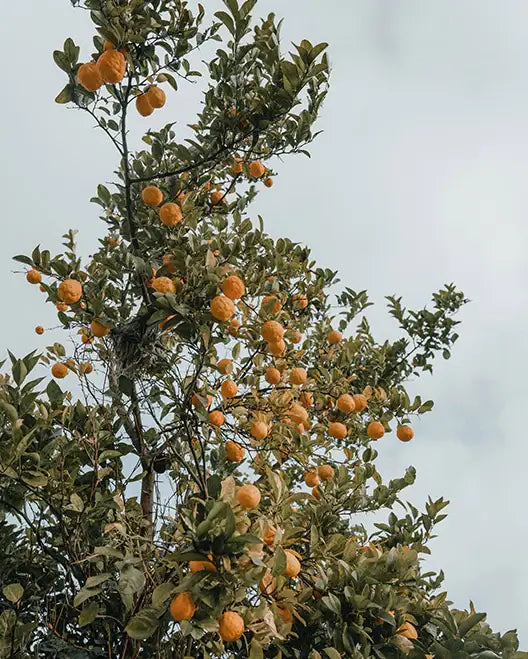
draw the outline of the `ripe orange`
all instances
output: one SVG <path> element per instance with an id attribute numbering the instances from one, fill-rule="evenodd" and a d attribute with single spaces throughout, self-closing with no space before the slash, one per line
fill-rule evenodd
<path id="1" fill-rule="evenodd" d="M 174 282 L 169 277 L 161 276 L 163 277 L 154 278 L 152 281 L 152 287 L 156 292 L 164 294 L 171 293 L 176 293 L 176 288 Z"/>
<path id="2" fill-rule="evenodd" d="M 272 342 L 268 343 L 268 350 L 275 356 L 281 356 L 284 352 L 286 348 L 286 343 L 282 340 L 281 340 L 277 342 Z"/>
<path id="3" fill-rule="evenodd" d="M 259 178 L 264 175 L 265 171 L 266 171 L 264 165 L 258 161 L 255 161 L 250 164 L 249 169 L 250 176 L 254 178 Z"/>
<path id="4" fill-rule="evenodd" d="M 241 174 L 243 171 L 243 164 L 241 160 L 237 160 L 232 166 L 231 169 L 231 173 L 234 175 Z"/>
<path id="5" fill-rule="evenodd" d="M 262 421 L 254 421 L 250 428 L 250 434 L 257 440 L 262 440 L 266 438 L 268 434 L 268 428 L 267 424 Z"/>
<path id="6" fill-rule="evenodd" d="M 261 335 L 264 340 L 270 343 L 276 343 L 283 339 L 285 331 L 281 324 L 276 321 L 271 320 L 264 323 L 261 329 Z"/>
<path id="7" fill-rule="evenodd" d="M 169 202 L 163 205 L 160 209 L 160 219 L 163 224 L 167 226 L 174 226 L 182 221 L 182 212 L 180 207 L 177 203 Z"/>
<path id="8" fill-rule="evenodd" d="M 36 326 L 35 328 L 35 332 L 39 335 L 41 335 L 45 332 L 44 327 L 40 326 Z"/>
<path id="9" fill-rule="evenodd" d="M 162 203 L 163 199 L 163 193 L 158 187 L 154 186 L 148 186 L 143 189 L 142 194 L 142 199 L 144 203 L 151 207 L 155 207 Z"/>
<path id="10" fill-rule="evenodd" d="M 94 62 L 88 62 L 90 63 L 81 64 L 77 72 L 77 79 L 80 85 L 84 87 L 87 90 L 93 92 L 97 91 L 102 85 L 103 81 L 98 65 Z"/>
<path id="11" fill-rule="evenodd" d="M 232 398 L 237 395 L 238 391 L 238 387 L 234 381 L 230 380 L 225 380 L 221 386 L 221 392 L 224 398 Z"/>
<path id="12" fill-rule="evenodd" d="M 286 567 L 284 573 L 287 577 L 293 578 L 297 576 L 301 570 L 301 565 L 297 557 L 290 551 L 286 549 L 285 553 L 286 555 Z"/>
<path id="13" fill-rule="evenodd" d="M 312 406 L 314 401 L 313 394 L 307 391 L 303 391 L 300 396 L 299 400 L 303 407 L 307 408 Z"/>
<path id="14" fill-rule="evenodd" d="M 274 385 L 278 384 L 281 380 L 281 374 L 279 370 L 275 368 L 271 367 L 266 369 L 265 376 L 266 381 L 270 384 Z"/>
<path id="15" fill-rule="evenodd" d="M 42 280 L 42 275 L 39 270 L 34 269 L 32 269 L 28 271 L 26 275 L 26 279 L 29 283 L 34 284 L 39 284 Z"/>
<path id="16" fill-rule="evenodd" d="M 418 636 L 416 628 L 409 622 L 404 622 L 400 627 L 399 626 L 394 634 L 399 635 L 411 640 L 417 640 Z"/>
<path id="17" fill-rule="evenodd" d="M 222 283 L 222 291 L 224 295 L 233 300 L 240 298 L 244 295 L 245 291 L 245 286 L 243 281 L 239 277 L 232 275 L 226 278 Z"/>
<path id="18" fill-rule="evenodd" d="M 277 607 L 277 610 L 282 619 L 284 623 L 289 625 L 293 623 L 293 615 L 289 608 L 283 607 Z"/>
<path id="19" fill-rule="evenodd" d="M 347 427 L 343 423 L 337 422 L 333 422 L 329 424 L 328 431 L 331 437 L 338 439 L 344 439 L 347 435 Z"/>
<path id="20" fill-rule="evenodd" d="M 95 319 L 91 323 L 91 331 L 94 336 L 100 338 L 108 334 L 110 330 L 99 321 Z"/>
<path id="21" fill-rule="evenodd" d="M 290 418 L 294 423 L 300 424 L 304 424 L 308 419 L 308 413 L 304 407 L 294 402 L 286 413 L 286 416 Z"/>
<path id="22" fill-rule="evenodd" d="M 301 342 L 303 337 L 301 333 L 297 331 L 295 331 L 292 336 L 291 341 L 293 344 L 297 344 Z"/>
<path id="23" fill-rule="evenodd" d="M 66 364 L 62 363 L 54 363 L 51 370 L 53 376 L 58 379 L 61 379 L 65 377 L 68 373 L 68 368 Z"/>
<path id="24" fill-rule="evenodd" d="M 41 283 L 39 287 L 40 291 L 45 292 L 47 291 L 46 287 L 43 285 Z"/>
<path id="25" fill-rule="evenodd" d="M 221 639 L 225 642 L 232 642 L 238 640 L 243 635 L 245 627 L 243 618 L 237 613 L 233 611 L 227 611 L 222 614 L 218 621 L 219 623 L 219 632 Z"/>
<path id="26" fill-rule="evenodd" d="M 354 399 L 351 395 L 347 394 L 343 394 L 338 397 L 337 403 L 337 407 L 342 413 L 348 414 L 354 411 L 356 406 Z"/>
<path id="27" fill-rule="evenodd" d="M 151 104 L 149 96 L 146 92 L 136 97 L 136 108 L 139 114 L 144 117 L 150 116 L 153 113 L 154 109 Z"/>
<path id="28" fill-rule="evenodd" d="M 292 299 L 295 308 L 300 309 L 305 309 L 308 305 L 308 299 L 306 295 L 300 294 L 295 294 Z"/>
<path id="29" fill-rule="evenodd" d="M 367 398 L 362 394 L 354 394 L 353 397 L 355 405 L 355 412 L 359 413 L 363 411 L 367 407 L 368 403 Z"/>
<path id="30" fill-rule="evenodd" d="M 342 338 L 342 334 L 336 330 L 333 330 L 329 333 L 327 338 L 330 344 L 335 345 L 341 342 Z"/>
<path id="31" fill-rule="evenodd" d="M 153 84 L 146 93 L 149 101 L 152 107 L 156 109 L 162 108 L 165 104 L 166 100 L 166 95 L 164 91 L 159 87 Z"/>
<path id="32" fill-rule="evenodd" d="M 276 532 L 275 528 L 271 527 L 270 527 L 263 539 L 263 543 L 269 546 L 273 544 L 275 538 Z"/>
<path id="33" fill-rule="evenodd" d="M 306 383 L 307 379 L 307 371 L 303 368 L 297 367 L 293 368 L 290 374 L 290 383 L 293 385 L 301 385 Z"/>
<path id="34" fill-rule="evenodd" d="M 219 295 L 211 300 L 210 309 L 212 315 L 217 321 L 225 322 L 229 320 L 234 316 L 235 310 L 235 305 L 231 299 L 223 295 Z"/>
<path id="35" fill-rule="evenodd" d="M 320 482 L 320 478 L 315 470 L 309 470 L 304 472 L 304 481 L 309 487 L 313 487 L 317 486 Z"/>
<path id="36" fill-rule="evenodd" d="M 225 358 L 227 359 L 223 359 L 219 360 L 216 366 L 220 373 L 225 375 L 232 372 L 233 368 L 232 364 L 232 360 Z"/>
<path id="37" fill-rule="evenodd" d="M 399 425 L 397 429 L 397 436 L 399 440 L 405 442 L 409 441 L 414 438 L 414 433 L 413 429 L 409 426 L 405 425 Z"/>
<path id="38" fill-rule="evenodd" d="M 59 299 L 68 304 L 73 304 L 79 301 L 82 296 L 82 287 L 79 281 L 72 279 L 66 279 L 59 285 L 58 290 L 58 295 Z"/>
<path id="39" fill-rule="evenodd" d="M 189 568 L 192 573 L 198 572 L 203 570 L 212 572 L 217 571 L 216 565 L 210 561 L 191 560 L 193 561 L 189 561 Z"/>
<path id="40" fill-rule="evenodd" d="M 211 202 L 214 206 L 218 204 L 222 201 L 224 197 L 224 193 L 221 191 L 216 190 L 212 192 L 210 196 Z"/>
<path id="41" fill-rule="evenodd" d="M 376 440 L 381 438 L 385 433 L 385 429 L 382 423 L 378 421 L 373 421 L 368 424 L 367 429 L 367 434 L 371 439 Z"/>
<path id="42" fill-rule="evenodd" d="M 269 188 L 273 186 L 273 179 L 270 177 L 268 177 L 264 179 L 264 185 Z"/>
<path id="43" fill-rule="evenodd" d="M 190 620 L 196 611 L 196 606 L 190 592 L 182 592 L 175 596 L 170 605 L 170 614 L 175 621 Z"/>
<path id="44" fill-rule="evenodd" d="M 104 50 L 110 50 L 115 49 L 115 45 L 110 41 L 109 40 L 105 40 L 104 45 Z"/>
<path id="45" fill-rule="evenodd" d="M 69 307 L 68 306 L 66 303 L 60 301 L 55 304 L 55 305 L 57 309 L 59 312 L 63 312 L 67 311 Z"/>
<path id="46" fill-rule="evenodd" d="M 221 427 L 225 422 L 225 417 L 223 413 L 219 410 L 215 410 L 211 412 L 210 412 L 208 416 L 210 424 L 215 426 L 217 427 Z"/>
<path id="47" fill-rule="evenodd" d="M 241 326 L 241 323 L 239 319 L 235 318 L 230 321 L 230 323 L 228 329 L 228 333 L 232 336 L 238 336 L 239 334 L 239 330 Z"/>
<path id="48" fill-rule="evenodd" d="M 226 457 L 229 461 L 238 463 L 244 460 L 245 454 L 245 448 L 239 444 L 231 440 L 228 440 L 225 445 L 225 449 Z"/>
<path id="49" fill-rule="evenodd" d="M 268 295 L 263 298 L 261 305 L 261 308 L 265 309 L 266 311 L 275 315 L 279 313 L 282 309 L 282 305 L 280 301 L 276 296 L 272 295 Z"/>
<path id="50" fill-rule="evenodd" d="M 114 50 L 107 50 L 100 55 L 97 61 L 97 65 L 102 78 L 105 83 L 114 84 L 120 83 L 126 73 L 126 61 L 124 55 L 120 51 Z"/>
<path id="51" fill-rule="evenodd" d="M 82 335 L 81 340 L 84 345 L 85 343 L 85 345 L 93 342 L 93 337 L 91 337 L 87 335 Z"/>
<path id="52" fill-rule="evenodd" d="M 261 494 L 259 490 L 256 486 L 251 484 L 247 484 L 239 488 L 236 496 L 236 500 L 239 505 L 246 509 L 251 509 L 257 507 L 261 499 Z"/>
<path id="53" fill-rule="evenodd" d="M 322 465 L 318 467 L 318 474 L 321 479 L 321 480 L 325 481 L 330 479 L 334 477 L 335 472 L 332 466 L 330 465 Z"/>

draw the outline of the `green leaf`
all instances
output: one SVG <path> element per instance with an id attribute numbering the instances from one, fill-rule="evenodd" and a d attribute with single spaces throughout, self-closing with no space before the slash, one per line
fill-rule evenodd
<path id="1" fill-rule="evenodd" d="M 67 73 L 71 70 L 71 65 L 66 55 L 61 51 L 55 50 L 53 53 L 53 58 L 57 66 Z"/>
<path id="2" fill-rule="evenodd" d="M 463 638 L 473 627 L 486 618 L 486 613 L 473 613 L 461 622 L 458 626 L 458 637 Z"/>
<path id="3" fill-rule="evenodd" d="M 274 560 L 272 570 L 272 576 L 276 577 L 277 576 L 281 575 L 285 572 L 287 563 L 286 555 L 283 549 L 279 545 L 275 552 Z"/>
<path id="4" fill-rule="evenodd" d="M 264 659 L 264 654 L 262 646 L 258 640 L 254 637 L 251 642 L 250 650 L 248 659 Z"/>
<path id="5" fill-rule="evenodd" d="M 136 640 L 139 640 L 149 638 L 156 630 L 159 624 L 156 613 L 158 613 L 153 609 L 145 608 L 136 614 L 130 621 L 126 627 L 125 630 L 130 637 Z"/>
<path id="6" fill-rule="evenodd" d="M 78 620 L 80 628 L 81 627 L 91 624 L 96 617 L 99 611 L 99 602 L 92 602 L 82 609 Z"/>
<path id="7" fill-rule="evenodd" d="M 331 647 L 328 647 L 323 649 L 323 651 L 327 656 L 330 659 L 341 659 L 342 656 L 340 652 L 338 652 L 335 648 Z"/>
<path id="8" fill-rule="evenodd" d="M 20 583 L 13 583 L 7 585 L 3 587 L 2 592 L 6 599 L 11 602 L 15 604 L 20 601 L 24 593 L 24 589 Z"/>
<path id="9" fill-rule="evenodd" d="M 101 574 L 88 577 L 86 581 L 85 588 L 92 588 L 98 586 L 103 583 L 109 580 L 113 576 L 109 573 L 101 573 Z"/>
<path id="10" fill-rule="evenodd" d="M 154 590 L 152 596 L 152 606 L 155 608 L 160 608 L 170 596 L 175 592 L 176 586 L 168 581 L 157 586 Z"/>
<path id="11" fill-rule="evenodd" d="M 73 92 L 74 88 L 70 83 L 63 88 L 55 98 L 55 102 L 59 104 L 65 104 L 71 102 L 73 99 Z"/>
<path id="12" fill-rule="evenodd" d="M 6 401 L 0 399 L 0 409 L 3 409 L 5 413 L 9 416 L 12 421 L 16 421 L 18 418 L 18 413 L 15 407 Z"/>
<path id="13" fill-rule="evenodd" d="M 73 601 L 74 606 L 77 607 L 81 605 L 85 601 L 92 597 L 97 595 L 102 592 L 100 588 L 96 588 L 92 589 L 83 587 L 76 595 Z"/>

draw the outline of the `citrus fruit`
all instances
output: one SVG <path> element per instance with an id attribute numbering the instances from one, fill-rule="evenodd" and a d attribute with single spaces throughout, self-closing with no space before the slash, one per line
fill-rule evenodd
<path id="1" fill-rule="evenodd" d="M 154 186 L 146 186 L 142 191 L 142 198 L 143 202 L 149 206 L 155 207 L 162 203 L 163 199 L 163 193 L 158 187 Z"/>

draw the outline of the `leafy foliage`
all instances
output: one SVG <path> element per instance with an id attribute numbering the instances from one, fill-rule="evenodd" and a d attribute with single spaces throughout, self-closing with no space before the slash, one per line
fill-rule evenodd
<path id="1" fill-rule="evenodd" d="M 434 295 L 432 309 L 406 310 L 400 298 L 388 297 L 389 309 L 404 334 L 396 341 L 375 342 L 363 312 L 370 304 L 365 290 L 330 294 L 338 285 L 336 272 L 316 266 L 305 246 L 265 234 L 261 217 L 253 223 L 246 208 L 263 186 L 273 183 L 272 157 L 306 152 L 329 83 L 326 45 L 303 41 L 285 56 L 280 47 L 280 24 L 273 14 L 257 22 L 252 15 L 257 0 L 225 0 L 225 10 L 206 18 L 204 7 L 177 0 L 77 0 L 95 28 L 93 61 L 107 50 L 123 53 L 126 73 L 122 81 L 89 91 L 79 83 L 80 48 L 69 38 L 53 57 L 68 79 L 55 101 L 86 111 L 116 147 L 120 161 L 113 187 L 99 185 L 94 199 L 107 230 L 89 261 L 77 256 L 74 231 L 64 234 L 64 252 L 55 256 L 39 247 L 14 259 L 42 273 L 44 298 L 57 306 L 59 323 L 76 338 L 73 355 L 59 342 L 19 359 L 10 353 L 11 369 L 0 379 L 0 656 L 41 657 L 321 657 L 521 657 L 515 632 L 492 634 L 482 613 L 454 610 L 441 588 L 443 574 L 423 573 L 420 560 L 448 502 L 428 500 L 424 513 L 401 500 L 401 492 L 415 481 L 415 468 L 386 483 L 377 469 L 375 441 L 393 441 L 394 429 L 431 410 L 434 402 L 409 398 L 405 380 L 431 370 L 438 353 L 447 359 L 457 338 L 455 314 L 467 300 L 450 284 Z M 172 91 L 206 72 L 203 107 L 187 138 L 178 138 L 174 124 L 145 132 L 142 150 L 131 153 L 127 121 L 137 98 L 159 84 Z M 158 186 L 165 203 L 178 204 L 182 221 L 169 226 L 160 221 L 159 209 L 143 200 L 146 186 Z M 218 620 L 225 611 L 236 611 L 244 620 L 243 636 L 223 643 Z M 32 373 L 55 362 L 65 363 L 72 388 Z M 363 513 L 387 508 L 388 518 L 369 538 L 362 524 Z M 66 278 L 82 282 L 82 297 L 66 305 L 58 287 Z M 189 593 L 197 611 L 180 616 L 171 609 L 179 593 Z M 220 298 L 221 319 L 213 304 L 231 277 L 242 294 Z M 219 42 L 213 58 L 200 71 L 202 46 Z M 252 483 L 259 489 L 254 502 L 240 498 L 240 486 Z M 345 394 L 356 396 L 355 409 L 342 410 L 338 400 Z M 270 384 L 270 367 L 277 368 L 279 383 Z M 386 438 L 373 439 L 372 421 Z M 266 340 L 266 326 L 278 341 Z"/>

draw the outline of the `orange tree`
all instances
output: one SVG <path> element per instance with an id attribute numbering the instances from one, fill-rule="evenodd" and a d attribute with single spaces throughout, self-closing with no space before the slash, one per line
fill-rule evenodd
<path id="1" fill-rule="evenodd" d="M 430 370 L 438 352 L 446 359 L 456 338 L 454 315 L 466 300 L 452 285 L 434 294 L 431 309 L 405 310 L 399 298 L 389 297 L 389 310 L 401 327 L 401 339 L 376 343 L 362 313 L 369 304 L 365 291 L 337 290 L 336 272 L 315 266 L 308 249 L 285 238 L 275 240 L 248 217 L 248 204 L 262 188 L 273 185 L 277 156 L 305 152 L 328 84 L 326 45 L 302 41 L 288 55 L 281 52 L 275 15 L 256 21 L 250 16 L 257 0 L 225 0 L 225 9 L 206 19 L 204 8 L 179 0 L 76 0 L 94 26 L 93 53 L 83 54 L 70 38 L 53 57 L 68 79 L 56 100 L 87 112 L 119 152 L 119 167 L 111 190 L 100 184 L 95 199 L 107 230 L 90 259 L 77 256 L 73 231 L 65 234 L 65 252 L 55 255 L 39 248 L 15 259 L 27 266 L 27 281 L 41 288 L 42 302 L 56 305 L 59 322 L 73 339 L 71 349 L 57 343 L 19 359 L 10 353 L 11 370 L 0 379 L 0 657 L 330 657 L 520 657 L 515 632 L 493 634 L 478 611 L 454 611 L 441 588 L 442 575 L 421 570 L 421 560 L 447 502 L 429 499 L 423 512 L 401 500 L 401 492 L 415 480 L 415 468 L 385 483 L 375 465 L 384 442 L 413 440 L 412 419 L 431 410 L 433 403 L 406 394 L 405 380 Z M 186 138 L 170 123 L 157 132 L 148 128 L 150 114 L 163 111 L 166 97 L 197 75 L 203 51 L 210 54 L 202 109 Z M 131 149 L 128 117 L 138 112 L 146 126 L 142 150 Z M 369 536 L 363 525 L 364 513 L 389 509 L 388 520 Z M 31 371 L 44 368 L 53 376 L 30 377 Z"/>

